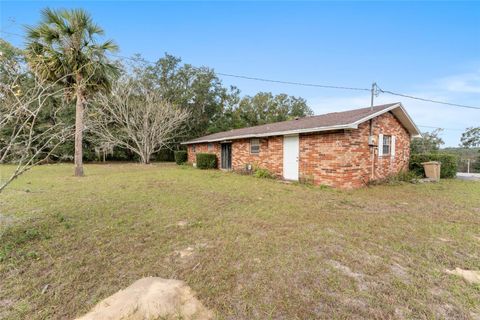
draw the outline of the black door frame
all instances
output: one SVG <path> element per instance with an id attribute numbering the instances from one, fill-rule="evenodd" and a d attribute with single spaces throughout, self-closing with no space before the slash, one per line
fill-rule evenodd
<path id="1" fill-rule="evenodd" d="M 221 169 L 230 170 L 232 169 L 232 143 L 230 142 L 224 142 L 226 143 L 221 143 Z"/>

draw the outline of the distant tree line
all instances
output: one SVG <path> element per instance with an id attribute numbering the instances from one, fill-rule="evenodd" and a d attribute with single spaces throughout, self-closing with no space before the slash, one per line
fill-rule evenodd
<path id="1" fill-rule="evenodd" d="M 420 137 L 414 138 L 411 142 L 411 155 L 422 154 L 446 153 L 456 155 L 458 159 L 458 168 L 460 172 L 466 172 L 468 169 L 471 172 L 480 172 L 480 127 L 470 127 L 465 130 L 461 137 L 459 146 L 457 147 L 441 148 L 444 142 L 441 136 L 443 129 L 439 128 L 429 132 L 423 132 Z"/>
<path id="2" fill-rule="evenodd" d="M 203 66 L 198 67 L 182 63 L 180 58 L 166 54 L 154 63 L 147 62 L 139 55 L 126 59 L 118 59 L 112 54 L 119 48 L 112 40 L 98 41 L 104 32 L 83 9 L 54 10 L 42 9 L 40 22 L 35 26 L 27 26 L 26 47 L 22 50 L 0 38 L 0 163 L 16 163 L 16 170 L 4 181 L 0 181 L 0 191 L 16 177 L 40 162 L 74 160 L 76 176 L 83 176 L 83 160 L 116 160 L 149 162 L 153 160 L 173 160 L 172 151 L 178 148 L 181 141 L 215 132 L 287 120 L 314 114 L 304 99 L 284 94 L 273 95 L 269 92 L 260 92 L 252 96 L 242 96 L 238 88 L 225 86 L 213 69 Z M 443 143 L 437 132 L 427 133 L 412 143 L 412 153 L 423 153 L 437 151 Z M 469 128 L 462 136 L 462 146 L 473 147 L 480 144 L 480 128 Z"/>
<path id="3" fill-rule="evenodd" d="M 42 22 L 37 26 L 29 29 L 27 36 L 27 46 L 25 50 L 17 48 L 0 38 L 1 63 L 0 76 L 2 83 L 12 83 L 11 74 L 4 69 L 6 65 L 17 65 L 15 76 L 26 80 L 15 84 L 20 93 L 33 86 L 37 77 L 65 89 L 62 95 L 50 95 L 35 123 L 38 128 L 53 122 L 75 127 L 78 123 L 78 103 L 80 102 L 83 115 L 81 119 L 85 121 L 81 137 L 77 137 L 77 143 L 81 142 L 83 160 L 90 161 L 103 159 L 129 161 L 172 160 L 172 150 L 179 148 L 179 142 L 210 133 L 302 117 L 314 114 L 304 99 L 284 94 L 274 95 L 269 92 L 260 92 L 252 96 L 242 96 L 238 88 L 225 86 L 212 69 L 207 67 L 198 67 L 182 63 L 180 58 L 166 54 L 154 63 L 146 62 L 139 54 L 127 59 L 117 59 L 107 53 L 116 51 L 116 45 L 111 41 L 99 44 L 90 40 L 97 34 L 104 34 L 102 30 L 92 22 L 88 14 L 80 10 L 64 11 L 46 10 L 42 11 Z M 93 115 L 98 129 L 98 114 L 105 114 L 103 106 L 111 95 L 112 90 L 117 92 L 128 82 L 130 87 L 142 88 L 143 92 L 150 92 L 163 101 L 157 106 L 164 109 L 170 105 L 189 114 L 187 118 L 170 133 L 167 143 L 161 143 L 161 148 L 155 148 L 147 160 L 127 145 L 132 145 L 132 138 L 125 144 L 98 134 L 89 118 Z M 49 154 L 48 161 L 72 161 L 75 155 L 75 134 L 72 134 Z M 75 56 L 69 56 L 67 48 L 62 48 L 67 39 L 78 39 L 67 26 L 83 27 L 84 47 L 88 47 L 88 52 L 79 50 Z M 5 139 L 14 124 L 10 123 L 0 127 L 0 146 Z M 12 155 L 8 160 L 14 162 L 16 156 Z M 111 128 L 115 127 L 110 117 Z M 116 129 L 118 135 L 124 131 Z"/>
<path id="4" fill-rule="evenodd" d="M 153 63 L 148 63 L 138 55 L 128 59 L 118 59 L 110 55 L 119 49 L 113 40 L 99 41 L 105 31 L 82 9 L 64 10 L 54 10 L 47 8 L 41 11 L 40 21 L 36 26 L 26 26 L 25 50 L 17 48 L 0 38 L 0 163 L 15 163 L 16 167 L 11 174 L 0 182 L 0 192 L 14 179 L 37 164 L 49 161 L 75 161 L 75 176 L 83 176 L 83 160 L 121 160 L 148 163 L 153 159 L 162 160 L 172 160 L 172 151 L 178 148 L 181 141 L 209 133 L 306 116 L 313 114 L 304 99 L 281 94 L 275 96 L 271 93 L 261 92 L 253 96 L 242 96 L 237 88 L 224 86 L 213 70 L 207 67 L 197 67 L 182 63 L 180 58 L 167 54 Z"/>

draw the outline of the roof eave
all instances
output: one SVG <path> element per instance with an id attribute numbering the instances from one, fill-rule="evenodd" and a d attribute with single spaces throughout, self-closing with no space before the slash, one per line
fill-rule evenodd
<path id="1" fill-rule="evenodd" d="M 408 131 L 412 138 L 420 136 L 421 132 L 406 111 L 401 102 L 393 104 L 392 106 L 383 109 L 349 124 L 340 125 L 324 127 L 319 127 L 303 129 L 290 130 L 266 133 L 258 134 L 250 134 L 224 137 L 222 138 L 212 139 L 192 140 L 180 143 L 183 145 L 202 143 L 217 142 L 234 139 L 255 138 L 283 135 L 318 132 L 346 129 L 358 129 L 359 124 L 379 116 L 387 112 L 392 111 L 397 118 Z M 394 111 L 400 109 L 400 113 Z"/>
<path id="2" fill-rule="evenodd" d="M 358 125 L 363 122 L 367 121 L 387 112 L 392 111 L 397 118 L 405 127 L 408 131 L 411 137 L 419 137 L 421 132 L 418 128 L 409 115 L 403 105 L 399 102 L 387 108 L 381 110 L 375 113 L 354 122 L 354 124 Z M 399 114 L 395 114 L 394 110 L 399 110 L 402 112 Z"/>
<path id="3" fill-rule="evenodd" d="M 250 134 L 234 136 L 230 136 L 221 138 L 213 139 L 193 140 L 180 143 L 183 145 L 214 142 L 219 142 L 227 140 L 233 140 L 249 138 L 257 138 L 273 136 L 286 135 L 290 135 L 304 133 L 320 132 L 325 131 L 330 131 L 348 129 L 357 129 L 359 125 L 355 124 L 344 124 L 346 125 L 341 125 L 325 127 L 319 127 L 303 129 L 290 130 L 274 132 L 257 134 Z"/>

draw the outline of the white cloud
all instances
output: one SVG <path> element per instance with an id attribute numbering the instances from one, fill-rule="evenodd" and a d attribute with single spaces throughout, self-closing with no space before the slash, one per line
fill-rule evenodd
<path id="1" fill-rule="evenodd" d="M 474 72 L 455 75 L 450 76 L 443 78 L 438 81 L 439 86 L 443 88 L 448 91 L 458 93 L 473 93 L 480 94 L 480 68 Z"/>
<path id="2" fill-rule="evenodd" d="M 421 131 L 431 131 L 435 129 L 421 126 L 441 127 L 445 129 L 442 133 L 442 137 L 445 142 L 445 146 L 458 146 L 461 134 L 465 128 L 476 125 L 480 125 L 480 110 L 466 109 L 415 100 L 387 94 L 381 94 L 373 100 L 375 105 L 400 101 L 404 106 L 415 122 L 419 126 Z M 358 94 L 346 96 L 337 96 L 331 95 L 327 96 L 315 97 L 308 99 L 309 104 L 316 114 L 341 111 L 357 108 L 366 107 L 370 106 L 370 94 L 367 92 Z M 480 101 L 480 96 L 464 85 L 463 87 L 457 86 L 455 90 L 447 88 L 446 83 L 438 81 L 436 86 L 430 86 L 429 90 L 405 92 L 400 93 L 424 98 L 441 101 L 478 105 Z M 467 79 L 467 77 L 458 77 L 452 76 L 447 79 Z M 470 90 L 468 96 L 458 90 Z"/>
<path id="3" fill-rule="evenodd" d="M 446 142 L 445 146 L 458 146 L 461 134 L 466 128 L 480 125 L 480 110 L 462 108 L 420 101 L 384 93 L 374 99 L 376 105 L 401 101 L 417 125 L 445 128 L 442 136 Z M 435 100 L 474 106 L 480 106 L 480 68 L 477 64 L 470 68 L 471 71 L 448 75 L 422 83 L 416 82 L 414 78 L 396 87 L 387 87 L 383 88 L 382 83 L 378 83 L 383 89 L 414 96 Z M 253 94 L 259 91 L 272 91 L 276 93 L 284 92 L 306 98 L 309 105 L 313 110 L 315 114 L 322 114 L 370 106 L 370 92 L 364 91 L 324 90 L 313 88 L 302 88 L 279 84 L 275 86 L 265 83 L 260 83 L 244 93 Z M 420 127 L 421 131 L 432 131 L 434 128 Z"/>
<path id="4" fill-rule="evenodd" d="M 364 92 L 366 93 L 362 95 L 350 96 L 324 96 L 308 99 L 309 104 L 316 114 L 321 114 L 325 113 L 343 111 L 356 108 L 360 108 L 369 106 L 370 102 L 370 97 L 368 92 Z"/>

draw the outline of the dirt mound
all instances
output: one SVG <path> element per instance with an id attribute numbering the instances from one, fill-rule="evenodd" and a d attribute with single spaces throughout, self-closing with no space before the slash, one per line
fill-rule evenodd
<path id="1" fill-rule="evenodd" d="M 457 267 L 455 270 L 445 270 L 446 273 L 459 276 L 464 278 L 467 282 L 474 284 L 480 284 L 480 271 L 466 270 Z"/>
<path id="2" fill-rule="evenodd" d="M 159 278 L 157 277 L 149 277 L 138 280 L 124 290 L 121 290 L 100 302 L 88 313 L 76 320 L 133 320 L 166 319 L 205 320 L 214 318 L 212 312 L 205 308 L 201 302 L 196 298 L 192 290 L 183 281 Z"/>

